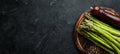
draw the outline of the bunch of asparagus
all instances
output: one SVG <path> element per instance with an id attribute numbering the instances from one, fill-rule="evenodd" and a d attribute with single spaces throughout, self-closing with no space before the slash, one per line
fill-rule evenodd
<path id="1" fill-rule="evenodd" d="M 89 13 L 85 13 L 85 17 L 86 17 L 83 21 L 79 27 L 77 31 L 80 33 L 78 34 L 80 34 L 92 42 L 106 51 L 111 54 L 120 54 L 120 31 L 109 25 L 99 20 L 94 17 Z"/>

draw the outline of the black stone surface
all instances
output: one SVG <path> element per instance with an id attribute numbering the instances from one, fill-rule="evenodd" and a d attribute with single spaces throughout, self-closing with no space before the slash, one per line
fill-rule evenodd
<path id="1" fill-rule="evenodd" d="M 101 5 L 103 6 L 112 8 L 119 12 L 120 12 L 120 1 L 118 0 L 0 0 L 0 54 L 81 54 L 80 52 L 76 47 L 73 40 L 73 29 L 76 21 L 81 13 L 88 9 L 92 6 L 96 4 L 97 5 Z"/>

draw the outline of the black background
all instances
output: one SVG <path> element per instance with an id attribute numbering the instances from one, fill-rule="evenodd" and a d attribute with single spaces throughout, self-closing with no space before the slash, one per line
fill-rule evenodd
<path id="1" fill-rule="evenodd" d="M 120 0 L 0 0 L 0 54 L 80 54 L 80 52 L 76 47 L 73 40 L 73 29 L 76 21 L 81 13 L 88 9 L 92 6 L 95 5 L 99 5 L 115 9 L 117 11 L 120 13 Z"/>

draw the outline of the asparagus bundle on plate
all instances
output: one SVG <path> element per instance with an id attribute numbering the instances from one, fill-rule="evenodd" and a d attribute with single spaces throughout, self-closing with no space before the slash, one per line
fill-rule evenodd
<path id="1" fill-rule="evenodd" d="M 85 18 L 77 30 L 79 33 L 80 34 L 92 42 L 106 51 L 111 54 L 120 54 L 120 30 L 118 30 L 115 28 L 111 26 L 110 25 L 103 22 L 92 16 L 90 13 L 86 12 L 85 15 L 86 18 Z"/>

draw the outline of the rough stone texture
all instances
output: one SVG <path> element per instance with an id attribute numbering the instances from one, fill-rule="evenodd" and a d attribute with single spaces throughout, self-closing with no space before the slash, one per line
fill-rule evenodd
<path id="1" fill-rule="evenodd" d="M 73 40 L 73 29 L 76 21 L 81 13 L 88 9 L 90 8 L 88 7 L 95 5 L 95 4 L 104 6 L 112 8 L 120 12 L 120 4 L 119 6 L 120 1 L 118 0 L 0 0 L 0 54 L 80 54 L 80 52 L 76 47 Z"/>

